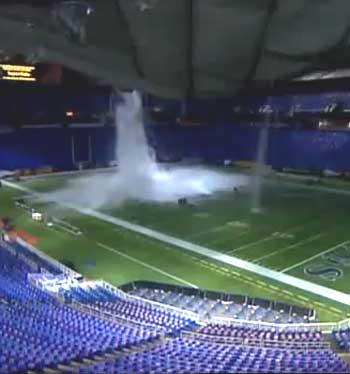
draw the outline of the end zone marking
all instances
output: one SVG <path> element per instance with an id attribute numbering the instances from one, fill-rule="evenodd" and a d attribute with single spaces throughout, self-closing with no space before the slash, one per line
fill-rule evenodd
<path id="1" fill-rule="evenodd" d="M 350 241 L 345 241 L 335 246 L 328 249 L 313 256 L 297 263 L 291 266 L 281 270 L 281 273 L 284 273 L 289 271 L 315 259 L 338 248 L 349 242 Z"/>
<path id="2" fill-rule="evenodd" d="M 125 258 L 142 266 L 150 269 L 163 275 L 167 277 L 175 280 L 179 282 L 187 285 L 193 288 L 199 289 L 198 288 L 197 286 L 178 277 L 164 271 L 152 265 L 146 263 L 142 261 L 124 253 L 117 250 L 116 249 L 102 243 L 97 242 L 97 245 L 111 252 L 113 252 L 120 256 Z"/>

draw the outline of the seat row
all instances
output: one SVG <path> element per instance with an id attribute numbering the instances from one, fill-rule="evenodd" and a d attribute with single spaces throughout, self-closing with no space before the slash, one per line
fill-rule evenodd
<path id="1" fill-rule="evenodd" d="M 349 373 L 350 367 L 330 350 L 318 350 L 307 352 L 288 350 L 258 348 L 220 344 L 211 342 L 201 342 L 187 338 L 176 338 L 144 351 L 132 353 L 117 359 L 109 360 L 81 368 L 78 373 L 87 374 L 99 372 L 108 373 L 172 373 L 176 374 L 189 373 L 297 373 Z"/>

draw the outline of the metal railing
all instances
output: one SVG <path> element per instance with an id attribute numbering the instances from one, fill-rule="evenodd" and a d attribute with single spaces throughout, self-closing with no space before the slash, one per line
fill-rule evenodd
<path id="1" fill-rule="evenodd" d="M 165 328 L 151 324 L 146 323 L 134 320 L 130 318 L 125 318 L 119 315 L 114 314 L 110 312 L 96 308 L 91 305 L 81 303 L 76 301 L 72 301 L 69 305 L 83 312 L 94 315 L 100 318 L 113 322 L 121 322 L 133 326 L 137 326 L 143 328 L 150 328 L 154 330 L 158 330 L 158 331 L 163 333 L 163 336 L 165 333 Z"/>
<path id="2" fill-rule="evenodd" d="M 159 310 L 166 311 L 172 311 L 178 315 L 191 319 L 199 323 L 202 321 L 198 314 L 191 311 L 186 310 L 172 306 L 164 304 L 151 300 L 146 299 L 133 295 L 128 294 L 116 287 L 111 285 L 104 281 L 100 281 L 102 286 L 108 290 L 115 293 L 119 297 L 124 300 L 143 305 L 148 305 L 153 307 Z"/>
<path id="3" fill-rule="evenodd" d="M 350 318 L 339 322 L 327 322 L 305 323 L 279 323 L 259 321 L 243 320 L 233 319 L 225 317 L 213 317 L 208 320 L 211 323 L 227 325 L 235 326 L 239 327 L 244 326 L 248 326 L 260 328 L 275 329 L 281 331 L 285 330 L 292 331 L 296 331 L 300 330 L 307 331 L 312 331 L 317 330 L 325 333 L 329 333 L 335 329 L 338 329 L 339 324 L 349 323 L 348 324 L 350 327 Z"/>

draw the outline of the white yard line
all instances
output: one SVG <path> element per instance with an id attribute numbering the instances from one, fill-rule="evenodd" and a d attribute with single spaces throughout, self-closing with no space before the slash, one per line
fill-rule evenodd
<path id="1" fill-rule="evenodd" d="M 194 233 L 187 236 L 187 239 L 192 239 L 198 237 L 199 237 L 206 234 L 215 232 L 225 230 L 227 225 L 223 224 L 222 225 L 216 226 L 209 229 L 197 232 Z"/>
<path id="2" fill-rule="evenodd" d="M 246 244 L 237 248 L 236 248 L 226 253 L 228 254 L 232 254 L 238 252 L 251 246 L 275 239 L 278 239 L 278 237 L 274 236 L 274 233 L 271 233 L 269 236 L 265 237 L 253 242 L 249 243 Z M 302 229 L 307 225 L 312 223 L 316 221 L 311 221 L 304 224 L 294 226 L 281 232 L 282 233 L 289 233 L 297 230 Z"/>
<path id="3" fill-rule="evenodd" d="M 215 251 L 212 249 L 185 241 L 139 225 L 137 225 L 103 213 L 71 204 L 63 203 L 59 201 L 52 201 L 58 204 L 77 211 L 85 215 L 96 218 L 114 225 L 120 226 L 131 231 L 150 237 L 157 240 L 196 254 L 207 257 L 216 261 L 268 278 L 286 285 L 291 286 L 340 303 L 346 305 L 350 305 L 350 295 L 327 287 L 323 286 L 286 274 L 250 262 L 239 258 Z M 4 185 L 15 189 L 34 194 L 34 195 L 45 199 L 44 195 L 35 192 L 25 187 L 7 181 L 3 181 Z"/>
<path id="4" fill-rule="evenodd" d="M 211 245 L 216 245 L 220 243 L 225 244 L 227 241 L 227 237 L 219 236 L 219 238 L 214 240 L 210 240 L 209 243 Z M 250 230 L 247 230 L 238 234 L 232 234 L 232 238 L 236 239 L 237 238 L 247 235 L 249 232 L 250 234 Z"/>
<path id="5" fill-rule="evenodd" d="M 275 237 L 271 235 L 268 236 L 253 242 L 248 243 L 242 246 L 236 248 L 226 253 L 228 254 L 232 254 L 238 252 L 242 250 L 256 245 L 262 243 L 269 241 L 273 239 L 275 239 Z"/>
<path id="6" fill-rule="evenodd" d="M 339 247 L 340 247 L 349 242 L 348 240 L 337 245 L 315 255 L 311 257 L 297 263 L 291 266 L 281 270 L 282 273 L 285 273 L 304 264 L 313 260 L 323 255 L 332 251 L 333 251 Z"/>
<path id="7" fill-rule="evenodd" d="M 98 246 L 103 248 L 118 255 L 138 264 L 155 272 L 157 272 L 171 279 L 176 280 L 176 281 L 187 285 L 193 288 L 194 288 L 198 289 L 199 288 L 195 285 L 183 279 L 173 275 L 158 268 L 152 265 L 146 263 L 142 261 L 124 253 L 117 250 L 105 244 L 101 243 L 97 243 Z"/>
<path id="8" fill-rule="evenodd" d="M 224 243 L 227 241 L 227 237 L 221 236 L 221 233 L 226 230 L 231 229 L 233 228 L 231 227 L 230 227 L 226 224 L 222 224 L 224 225 L 217 226 L 211 229 L 201 231 L 188 236 L 184 239 L 189 240 L 191 240 L 196 238 L 200 239 L 200 236 L 203 236 L 208 233 L 213 233 L 218 232 L 218 235 L 220 237 L 212 240 L 207 240 L 211 246 L 216 245 L 220 243 Z M 234 238 L 235 239 L 246 235 L 251 232 L 250 229 L 244 228 L 242 232 L 236 234 L 232 234 Z"/>
<path id="9" fill-rule="evenodd" d="M 276 254 L 280 254 L 294 248 L 296 248 L 313 241 L 327 234 L 325 233 L 319 233 L 319 234 L 312 236 L 304 240 L 282 248 L 260 257 L 254 260 L 253 262 L 256 263 L 260 262 L 262 260 L 275 256 Z"/>

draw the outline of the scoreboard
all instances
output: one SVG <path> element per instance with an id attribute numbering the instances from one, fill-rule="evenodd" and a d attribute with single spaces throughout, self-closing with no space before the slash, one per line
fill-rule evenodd
<path id="1" fill-rule="evenodd" d="M 32 65 L 24 65 L 4 64 L 0 64 L 0 80 L 17 81 L 37 82 L 36 71 L 36 67 Z"/>

